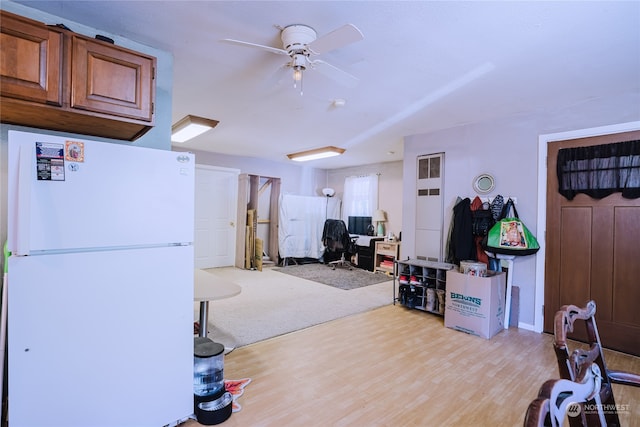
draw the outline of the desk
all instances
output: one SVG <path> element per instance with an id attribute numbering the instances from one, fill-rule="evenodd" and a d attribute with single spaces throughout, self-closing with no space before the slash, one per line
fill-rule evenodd
<path id="1" fill-rule="evenodd" d="M 208 307 L 209 301 L 229 298 L 237 295 L 241 293 L 241 287 L 218 276 L 213 273 L 207 272 L 196 268 L 194 276 L 194 301 L 200 301 L 199 326 L 199 337 L 207 337 Z"/>
<path id="2" fill-rule="evenodd" d="M 359 236 L 355 243 L 356 244 L 357 260 L 357 266 L 362 269 L 370 271 L 374 271 L 375 242 L 383 240 L 384 237 L 356 235 L 350 235 L 350 237 Z"/>

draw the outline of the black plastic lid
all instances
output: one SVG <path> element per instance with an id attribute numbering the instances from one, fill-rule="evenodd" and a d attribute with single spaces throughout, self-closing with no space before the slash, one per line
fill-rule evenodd
<path id="1" fill-rule="evenodd" d="M 208 338 L 204 337 L 195 337 L 194 340 L 194 354 L 196 357 L 205 358 L 217 356 L 224 352 L 224 345 L 215 342 Z"/>

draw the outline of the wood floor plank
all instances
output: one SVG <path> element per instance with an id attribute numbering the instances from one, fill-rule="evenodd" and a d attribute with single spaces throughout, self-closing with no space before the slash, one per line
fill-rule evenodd
<path id="1" fill-rule="evenodd" d="M 237 349 L 225 357 L 225 379 L 253 378 L 239 401 L 243 408 L 222 425 L 226 427 L 274 426 L 521 426 L 527 406 L 536 396 L 539 388 L 545 380 L 559 377 L 550 335 L 513 328 L 501 332 L 489 341 L 445 328 L 441 317 L 391 304 L 382 308 L 340 319 Z M 629 406 L 620 416 L 622 424 L 631 427 L 640 426 L 640 388 L 613 386 L 617 404 Z M 605 357 L 610 368 L 640 372 L 640 358 L 607 350 Z M 192 420 L 182 425 L 186 427 L 201 426 Z"/>

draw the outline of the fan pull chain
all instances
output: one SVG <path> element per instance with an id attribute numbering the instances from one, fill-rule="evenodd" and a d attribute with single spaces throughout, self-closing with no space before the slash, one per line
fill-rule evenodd
<path id="1" fill-rule="evenodd" d="M 303 96 L 303 72 L 300 72 L 300 78 L 301 79 L 297 80 L 294 78 L 294 89 L 297 88 L 297 84 L 299 81 L 300 87 L 300 96 Z"/>

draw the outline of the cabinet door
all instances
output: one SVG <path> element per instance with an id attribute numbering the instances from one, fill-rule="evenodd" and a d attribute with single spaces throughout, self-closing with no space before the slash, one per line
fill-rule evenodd
<path id="1" fill-rule="evenodd" d="M 155 93 L 154 77 L 155 63 L 155 58 L 131 51 L 127 49 L 89 38 L 73 35 L 72 39 L 71 98 L 71 107 L 101 113 L 150 122 L 153 122 L 153 104 Z"/>
<path id="2" fill-rule="evenodd" d="M 41 23 L 23 18 L 3 11 L 0 32 L 0 84 L 2 96 L 45 104 L 62 105 L 62 33 L 51 29 Z"/>

